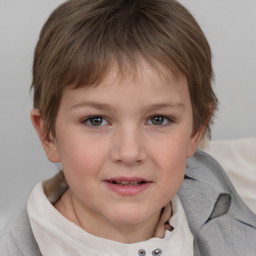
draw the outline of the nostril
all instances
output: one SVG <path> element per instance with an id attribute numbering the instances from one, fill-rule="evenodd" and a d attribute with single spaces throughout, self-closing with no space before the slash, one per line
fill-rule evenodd
<path id="1" fill-rule="evenodd" d="M 133 150 L 126 150 L 122 149 L 120 150 L 115 150 L 115 152 L 112 152 L 111 157 L 112 161 L 116 162 L 117 163 L 131 165 L 138 165 L 144 162 L 145 157 L 143 152 L 138 150 L 137 151 Z"/>
<path id="2" fill-rule="evenodd" d="M 133 165 L 137 165 L 141 164 L 144 160 L 146 155 L 144 151 L 144 145 L 142 139 L 141 135 L 139 139 L 138 137 L 138 132 L 129 130 L 121 131 L 123 132 L 118 132 L 116 133 L 116 137 L 113 137 L 112 141 L 111 156 L 112 161 L 121 164 Z"/>

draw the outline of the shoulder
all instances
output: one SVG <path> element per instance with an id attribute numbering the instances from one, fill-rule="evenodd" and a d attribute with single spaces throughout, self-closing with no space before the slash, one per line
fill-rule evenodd
<path id="1" fill-rule="evenodd" d="M 186 172 L 184 180 L 178 193 L 184 204 L 185 209 L 189 204 L 189 208 L 193 207 L 207 209 L 208 216 L 215 212 L 216 208 L 222 207 L 222 214 L 235 210 L 242 215 L 248 216 L 255 221 L 256 226 L 256 216 L 246 205 L 237 192 L 221 165 L 210 155 L 198 149 L 197 152 L 187 162 Z M 203 210 L 204 213 L 207 210 Z"/>
<path id="2" fill-rule="evenodd" d="M 189 158 L 187 162 L 185 180 L 194 180 L 207 185 L 212 188 L 221 192 L 227 192 L 233 194 L 233 196 L 238 196 L 237 192 L 224 169 L 222 167 L 217 160 L 207 153 L 198 149 L 195 154 L 190 158 Z"/>
<path id="3" fill-rule="evenodd" d="M 32 232 L 28 215 L 26 207 L 24 207 L 16 214 L 0 238 L 0 249 L 1 255 L 10 256 L 41 256 L 39 249 Z"/>
<path id="4" fill-rule="evenodd" d="M 256 236 L 256 216 L 245 204 L 237 192 L 223 169 L 215 159 L 206 153 L 198 150 L 193 157 L 188 160 L 185 178 L 178 193 L 184 208 L 190 228 L 195 238 L 195 247 L 198 247 L 202 255 L 220 255 L 218 256 L 243 255 L 238 253 L 243 252 L 247 255 L 253 255 L 252 252 L 256 250 L 256 246 L 255 242 Z"/>
<path id="5" fill-rule="evenodd" d="M 214 158 L 202 151 L 198 150 L 187 162 L 186 172 L 184 180 L 178 192 L 189 222 L 192 233 L 196 233 L 209 219 L 216 208 L 218 209 L 218 201 L 221 201 L 224 208 L 222 206 L 222 214 L 228 212 L 231 204 L 231 196 L 237 196 L 235 191 L 230 181 L 222 168 Z"/>

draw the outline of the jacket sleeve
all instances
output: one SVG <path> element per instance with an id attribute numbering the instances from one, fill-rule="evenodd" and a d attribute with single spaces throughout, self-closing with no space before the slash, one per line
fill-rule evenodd
<path id="1" fill-rule="evenodd" d="M 0 236 L 0 254 L 4 256 L 42 256 L 39 249 L 34 237 L 30 224 L 29 218 L 28 216 L 26 207 L 24 207 L 16 214 L 4 233 Z"/>

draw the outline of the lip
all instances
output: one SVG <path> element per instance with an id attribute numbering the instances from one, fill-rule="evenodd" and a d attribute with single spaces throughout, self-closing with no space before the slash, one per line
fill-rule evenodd
<path id="1" fill-rule="evenodd" d="M 149 187 L 152 183 L 153 182 L 139 177 L 115 177 L 117 178 L 112 178 L 105 180 L 104 181 L 108 188 L 112 191 L 120 195 L 125 196 L 133 196 L 137 195 L 141 193 Z M 123 182 L 121 181 L 128 183 L 133 183 L 137 182 L 140 184 L 131 184 L 123 185 L 116 183 L 116 184 L 112 182 Z"/>

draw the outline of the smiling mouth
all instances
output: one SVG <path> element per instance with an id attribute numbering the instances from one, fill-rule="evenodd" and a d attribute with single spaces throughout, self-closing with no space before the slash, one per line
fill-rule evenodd
<path id="1" fill-rule="evenodd" d="M 110 180 L 112 181 L 107 181 L 110 183 L 115 185 L 128 186 L 137 186 L 142 185 L 148 183 L 145 181 L 124 181 Z"/>
<path id="2" fill-rule="evenodd" d="M 105 182 L 110 190 L 122 196 L 135 196 L 139 194 L 148 189 L 153 182 L 153 181 L 146 180 L 142 178 L 136 177 L 115 177 L 117 178 L 113 178 L 105 180 Z"/>

